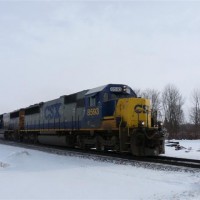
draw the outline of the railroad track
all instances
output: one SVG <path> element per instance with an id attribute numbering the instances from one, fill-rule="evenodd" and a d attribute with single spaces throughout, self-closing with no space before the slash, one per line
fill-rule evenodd
<path id="1" fill-rule="evenodd" d="M 168 164 L 171 165 L 185 167 L 200 169 L 200 160 L 190 159 L 183 158 L 171 157 L 163 156 L 160 156 L 156 157 L 148 157 L 147 160 L 152 161 L 156 163 Z"/>
<path id="2" fill-rule="evenodd" d="M 137 157 L 133 156 L 130 154 L 120 154 L 113 152 L 101 152 L 93 150 L 85 150 L 75 149 L 63 147 L 58 147 L 46 145 L 34 144 L 30 144 L 17 142 L 9 141 L 2 139 L 0 139 L 0 144 L 8 145 L 13 146 L 25 148 L 33 150 L 38 150 L 43 152 L 55 154 L 60 155 L 70 156 L 74 156 L 96 160 L 106 162 L 110 162 L 119 164 L 130 165 L 148 168 L 155 169 L 178 171 L 188 171 L 193 172 L 194 170 L 195 169 L 200 171 L 200 160 L 188 159 L 163 156 L 152 157 Z"/>

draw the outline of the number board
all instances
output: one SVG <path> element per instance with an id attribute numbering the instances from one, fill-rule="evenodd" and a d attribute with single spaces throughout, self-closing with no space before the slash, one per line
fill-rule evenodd
<path id="1" fill-rule="evenodd" d="M 99 115 L 99 108 L 89 108 L 91 109 L 87 109 L 87 115 L 90 116 L 94 116 Z"/>
<path id="2" fill-rule="evenodd" d="M 113 92 L 122 92 L 122 87 L 110 87 L 110 91 Z"/>

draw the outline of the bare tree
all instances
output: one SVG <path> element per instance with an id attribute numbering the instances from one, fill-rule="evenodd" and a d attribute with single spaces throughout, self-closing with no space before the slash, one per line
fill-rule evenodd
<path id="1" fill-rule="evenodd" d="M 152 89 L 148 89 L 144 90 L 141 94 L 142 97 L 147 98 L 151 100 L 151 109 L 154 111 L 158 111 L 162 108 L 161 107 L 160 92 L 156 90 Z"/>
<path id="2" fill-rule="evenodd" d="M 170 135 L 170 137 L 176 137 L 180 129 L 180 126 L 183 121 L 184 117 L 183 111 L 182 107 L 184 103 L 182 96 L 177 88 L 173 85 L 170 85 L 170 84 L 165 87 L 163 92 L 162 95 L 162 101 L 165 119 L 165 125 Z"/>
<path id="3" fill-rule="evenodd" d="M 134 92 L 136 93 L 137 97 L 141 97 L 141 92 L 142 94 L 141 89 L 135 88 L 134 88 Z"/>
<path id="4" fill-rule="evenodd" d="M 192 106 L 190 110 L 190 119 L 192 123 L 193 125 L 194 123 L 194 130 L 197 138 L 198 131 L 199 133 L 200 131 L 200 90 L 196 89 L 195 89 L 192 94 Z"/>
<path id="5" fill-rule="evenodd" d="M 157 120 L 162 121 L 161 108 L 161 103 L 160 92 L 154 89 L 147 89 L 141 92 L 141 96 L 144 98 L 150 99 L 151 101 L 151 106 L 152 118 L 155 123 Z"/>

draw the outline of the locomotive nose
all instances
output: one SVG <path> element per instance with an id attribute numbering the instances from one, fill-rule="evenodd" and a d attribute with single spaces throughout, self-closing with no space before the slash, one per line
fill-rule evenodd
<path id="1" fill-rule="evenodd" d="M 150 127 L 151 125 L 151 113 L 149 109 L 150 107 L 150 100 L 141 98 L 123 98 L 125 99 L 120 99 L 117 105 L 116 110 L 116 116 L 120 116 L 127 125 L 127 127 Z"/>

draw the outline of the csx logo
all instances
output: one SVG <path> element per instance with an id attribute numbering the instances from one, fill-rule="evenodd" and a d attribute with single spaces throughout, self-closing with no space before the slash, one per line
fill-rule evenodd
<path id="1" fill-rule="evenodd" d="M 147 113 L 149 109 L 149 106 L 140 104 L 137 104 L 134 108 L 135 112 L 138 113 Z"/>
<path id="2" fill-rule="evenodd" d="M 92 108 L 87 110 L 87 115 L 90 116 L 99 115 L 99 108 Z"/>
<path id="3" fill-rule="evenodd" d="M 48 120 L 53 119 L 60 118 L 60 114 L 59 111 L 61 104 L 62 103 L 57 103 L 46 107 L 44 113 L 45 111 L 44 115 L 45 113 L 45 118 Z"/>

